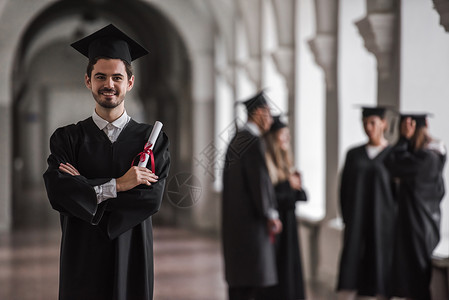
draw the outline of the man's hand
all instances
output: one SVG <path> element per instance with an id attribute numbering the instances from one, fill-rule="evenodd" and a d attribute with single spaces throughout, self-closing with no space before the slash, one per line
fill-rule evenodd
<path id="1" fill-rule="evenodd" d="M 157 182 L 158 177 L 148 169 L 145 167 L 141 167 L 133 166 L 121 177 L 116 179 L 116 188 L 117 192 L 126 191 L 132 189 L 138 185 L 143 184 L 150 186 L 152 182 L 153 183 Z"/>
<path id="2" fill-rule="evenodd" d="M 80 175 L 80 174 L 76 168 L 74 167 L 69 163 L 60 163 L 59 168 L 60 171 L 67 173 L 73 176 L 75 176 Z"/>
<path id="3" fill-rule="evenodd" d="M 282 222 L 278 219 L 269 219 L 267 223 L 269 232 L 271 234 L 277 235 L 278 234 L 282 231 Z"/>

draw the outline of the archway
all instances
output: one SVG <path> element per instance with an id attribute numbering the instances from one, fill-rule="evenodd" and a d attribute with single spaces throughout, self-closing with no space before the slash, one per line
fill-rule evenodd
<path id="1" fill-rule="evenodd" d="M 52 225 L 57 214 L 49 213 L 49 205 L 43 190 L 42 173 L 45 169 L 49 137 L 56 127 L 80 120 L 90 115 L 93 107 L 92 98 L 84 87 L 82 79 L 87 62 L 69 47 L 70 42 L 112 22 L 134 37 L 150 50 L 150 54 L 135 63 L 136 86 L 126 104 L 128 113 L 139 121 L 151 123 L 158 119 L 164 123 L 164 131 L 169 135 L 172 145 L 179 145 L 192 128 L 191 109 L 190 65 L 187 50 L 182 39 L 170 21 L 157 9 L 141 1 L 76 1 L 68 0 L 54 3 L 36 17 L 29 25 L 21 40 L 16 56 L 13 77 L 13 159 L 14 163 L 13 178 L 13 227 L 44 225 Z M 172 162 L 171 173 L 175 173 L 182 169 L 191 169 L 191 162 L 181 157 L 191 157 L 191 146 L 182 147 L 184 154 L 178 151 L 181 147 L 171 147 Z M 158 219 L 162 222 L 174 223 L 182 212 L 171 207 L 167 200 Z"/>

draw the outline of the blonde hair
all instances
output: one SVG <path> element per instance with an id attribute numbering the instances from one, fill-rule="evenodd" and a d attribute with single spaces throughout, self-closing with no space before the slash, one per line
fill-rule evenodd
<path id="1" fill-rule="evenodd" d="M 265 152 L 267 166 L 269 173 L 270 178 L 273 184 L 276 184 L 283 181 L 288 180 L 294 168 L 293 164 L 292 153 L 290 146 L 287 150 L 282 149 L 278 140 L 277 137 L 279 130 L 273 132 L 269 131 L 265 136 L 266 146 L 266 154 Z"/>
<path id="2" fill-rule="evenodd" d="M 420 150 L 426 148 L 432 140 L 431 136 L 428 134 L 428 130 L 426 126 L 422 126 L 415 129 L 415 132 L 411 139 L 412 148 L 416 151 L 416 150 Z"/>

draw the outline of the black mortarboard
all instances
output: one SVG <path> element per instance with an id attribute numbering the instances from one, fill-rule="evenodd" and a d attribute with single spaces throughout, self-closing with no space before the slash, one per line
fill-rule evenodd
<path id="1" fill-rule="evenodd" d="M 262 91 L 257 94 L 249 99 L 244 101 L 240 101 L 239 103 L 243 103 L 246 107 L 247 110 L 249 114 L 253 112 L 258 108 L 268 106 L 268 102 L 266 97 L 263 91 Z"/>
<path id="2" fill-rule="evenodd" d="M 362 117 L 365 118 L 371 116 L 377 116 L 381 118 L 382 119 L 386 118 L 385 117 L 386 108 L 384 107 L 378 106 L 380 107 L 372 107 L 362 106 Z"/>
<path id="3" fill-rule="evenodd" d="M 408 117 L 412 118 L 416 123 L 416 128 L 425 127 L 426 125 L 426 120 L 428 116 L 430 116 L 431 115 L 426 113 L 416 114 L 412 114 L 404 113 L 406 114 L 401 114 L 400 120 L 401 124 L 403 120 Z"/>
<path id="4" fill-rule="evenodd" d="M 281 116 L 283 115 L 279 115 L 277 116 L 273 116 L 273 122 L 270 128 L 270 131 L 273 132 L 274 132 L 282 128 L 287 127 L 287 124 L 283 122 L 282 123 Z"/>
<path id="5" fill-rule="evenodd" d="M 142 46 L 128 36 L 113 25 L 111 24 L 78 41 L 71 44 L 72 47 L 91 60 L 97 57 L 106 57 L 114 59 L 121 59 L 129 63 L 134 60 L 149 53 L 143 46 Z"/>

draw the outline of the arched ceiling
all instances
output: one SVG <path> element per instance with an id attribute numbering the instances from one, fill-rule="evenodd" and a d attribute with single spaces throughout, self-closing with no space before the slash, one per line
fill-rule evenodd
<path id="1" fill-rule="evenodd" d="M 26 84 L 26 70 L 30 61 L 48 45 L 60 40 L 67 41 L 67 51 L 73 51 L 69 45 L 74 41 L 112 22 L 150 50 L 150 54 L 137 62 L 139 70 L 145 70 L 139 74 L 141 82 L 151 82 L 153 86 L 165 85 L 169 82 L 177 82 L 173 77 L 185 77 L 186 74 L 180 74 L 179 70 L 186 70 L 178 66 L 187 62 L 187 53 L 183 41 L 171 22 L 158 10 L 150 4 L 138 0 L 124 1 L 78 0 L 66 0 L 53 3 L 31 21 L 22 37 L 16 56 L 13 92 L 17 96 Z"/>

